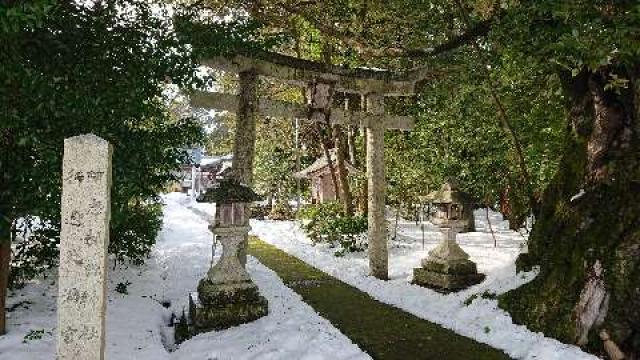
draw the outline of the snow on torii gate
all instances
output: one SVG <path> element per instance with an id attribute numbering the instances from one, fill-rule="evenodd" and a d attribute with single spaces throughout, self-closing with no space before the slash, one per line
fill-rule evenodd
<path id="1" fill-rule="evenodd" d="M 239 74 L 239 95 L 214 92 L 197 92 L 191 95 L 191 106 L 235 112 L 237 116 L 233 154 L 235 175 L 241 181 L 251 185 L 255 144 L 255 118 L 257 114 L 276 117 L 306 119 L 325 122 L 325 114 L 330 114 L 330 123 L 358 126 L 366 129 L 366 146 L 367 150 L 366 167 L 368 183 L 368 229 L 370 274 L 381 279 L 388 279 L 388 251 L 384 213 L 385 205 L 384 130 L 388 128 L 410 130 L 415 126 L 412 117 L 385 115 L 384 110 L 384 96 L 407 96 L 415 94 L 415 83 L 425 79 L 427 74 L 423 70 L 404 72 L 343 67 L 319 63 L 267 52 L 253 52 L 251 56 L 235 55 L 201 60 L 201 64 L 220 70 Z M 285 83 L 304 87 L 315 86 L 310 105 L 306 105 L 257 98 L 257 75 L 273 78 Z M 331 89 L 347 93 L 355 93 L 366 96 L 366 112 L 354 112 L 332 107 Z"/>

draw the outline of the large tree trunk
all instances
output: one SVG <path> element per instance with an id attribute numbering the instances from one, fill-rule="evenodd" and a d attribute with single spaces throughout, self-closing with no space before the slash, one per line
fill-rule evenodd
<path id="1" fill-rule="evenodd" d="M 8 286 L 11 255 L 11 224 L 12 222 L 0 217 L 0 335 L 4 335 L 6 332 L 6 299 Z"/>
<path id="2" fill-rule="evenodd" d="M 584 71 L 575 78 L 566 77 L 570 97 L 569 122 L 566 151 L 554 179 L 544 193 L 539 215 L 529 241 L 529 253 L 518 258 L 518 267 L 525 270 L 533 265 L 540 265 L 540 272 L 532 282 L 502 296 L 500 304 L 510 311 L 514 320 L 565 342 L 575 343 L 595 353 L 602 353 L 604 349 L 599 333 L 605 329 L 631 360 L 640 357 L 640 141 L 638 135 L 640 128 L 640 82 L 637 77 L 640 69 L 637 65 L 632 68 L 616 68 L 615 73 L 631 79 L 628 89 L 604 90 L 613 69 L 604 68 L 597 72 Z"/>

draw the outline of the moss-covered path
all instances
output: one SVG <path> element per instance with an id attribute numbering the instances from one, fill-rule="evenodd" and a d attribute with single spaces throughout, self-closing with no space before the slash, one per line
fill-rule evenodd
<path id="1" fill-rule="evenodd" d="M 254 237 L 250 237 L 249 254 L 255 257 L 263 264 L 277 273 L 286 285 L 302 296 L 303 300 L 311 306 L 322 316 L 328 320 L 362 349 L 375 359 L 422 360 L 467 360 L 510 359 L 503 352 L 457 334 L 440 326 L 378 301 L 361 291 Z"/>

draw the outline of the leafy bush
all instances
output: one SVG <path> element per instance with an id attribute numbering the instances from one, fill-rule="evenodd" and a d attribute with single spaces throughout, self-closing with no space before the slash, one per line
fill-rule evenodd
<path id="1" fill-rule="evenodd" d="M 360 216 L 345 216 L 342 205 L 336 202 L 320 204 L 300 210 L 298 216 L 302 221 L 302 227 L 305 232 L 314 243 L 325 242 L 334 245 L 339 245 L 340 249 L 336 252 L 336 256 L 342 256 L 347 252 L 363 251 L 364 247 L 365 233 L 367 229 L 367 218 Z"/>
<path id="2" fill-rule="evenodd" d="M 114 254 L 117 262 L 129 261 L 134 264 L 139 265 L 146 259 L 155 243 L 157 235 L 162 226 L 162 205 L 158 202 L 154 200 L 147 202 L 136 202 L 111 212 L 109 252 Z M 43 223 L 31 217 L 25 217 L 22 222 L 20 229 L 16 237 L 13 253 L 9 280 L 11 288 L 21 288 L 26 281 L 39 275 L 48 269 L 57 266 L 59 258 L 60 224 L 47 221 Z"/>
<path id="3" fill-rule="evenodd" d="M 123 210 L 119 212 L 111 219 L 111 225 L 109 249 L 110 253 L 114 254 L 117 261 L 123 261 L 127 259 L 133 263 L 138 265 L 143 263 L 148 256 L 152 248 L 155 243 L 156 237 L 162 226 L 162 205 L 156 201 L 130 204 Z"/>
<path id="4" fill-rule="evenodd" d="M 117 292 L 124 295 L 128 295 L 128 286 L 131 285 L 131 282 L 127 281 L 123 282 L 120 282 L 116 285 L 115 290 Z"/>
<path id="5" fill-rule="evenodd" d="M 180 164 L 190 161 L 185 146 L 202 143 L 203 135 L 201 124 L 184 113 L 173 111 L 179 104 L 173 102 L 172 89 L 189 87 L 201 81 L 194 76 L 195 64 L 188 46 L 176 38 L 171 22 L 155 4 L 127 0 L 92 4 L 70 1 L 44 1 L 55 3 L 46 16 L 31 14 L 25 17 L 33 26 L 20 26 L 8 33 L 0 28 L 0 110 L 0 215 L 0 242 L 11 241 L 14 252 L 11 274 L 13 284 L 18 284 L 57 263 L 62 181 L 62 161 L 64 138 L 92 132 L 113 144 L 113 160 L 111 198 L 111 250 L 120 259 L 130 257 L 139 263 L 147 255 L 160 227 L 160 209 L 153 199 L 178 177 Z M 9 234 L 16 223 L 29 216 L 37 217 L 46 229 L 33 229 L 23 236 Z M 15 1 L 12 9 L 20 14 L 24 6 Z M 124 12 L 117 3 L 128 9 Z"/>
<path id="6" fill-rule="evenodd" d="M 57 266 L 58 262 L 59 225 L 48 223 L 41 223 L 38 219 L 31 217 L 26 217 L 17 225 L 18 229 L 15 235 L 15 245 L 13 250 L 9 282 L 12 288 L 19 288 L 23 286 L 27 280 L 31 279 L 48 269 Z"/>
<path id="7" fill-rule="evenodd" d="M 31 341 L 38 340 L 42 339 L 45 334 L 45 330 L 43 329 L 40 329 L 36 330 L 31 330 L 25 335 L 23 339 L 23 343 L 27 344 Z M 47 331 L 46 334 L 51 335 L 52 335 L 52 331 Z"/>

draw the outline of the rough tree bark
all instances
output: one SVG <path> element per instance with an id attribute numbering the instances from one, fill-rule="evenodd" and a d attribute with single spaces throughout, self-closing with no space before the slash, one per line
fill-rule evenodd
<path id="1" fill-rule="evenodd" d="M 499 303 L 512 314 L 514 320 L 566 342 L 575 343 L 595 353 L 604 353 L 603 341 L 597 335 L 604 330 L 631 360 L 640 357 L 640 141 L 638 135 L 640 131 L 640 63 L 632 66 L 605 67 L 593 72 L 585 70 L 573 79 L 570 75 L 564 77 L 570 99 L 566 151 L 554 179 L 544 193 L 538 218 L 529 240 L 529 253 L 518 258 L 518 269 L 527 269 L 539 264 L 540 272 L 532 282 L 502 296 Z M 631 80 L 627 89 L 605 89 L 612 72 Z"/>

